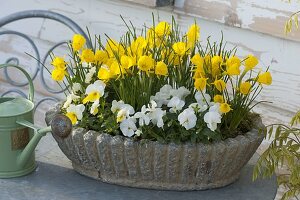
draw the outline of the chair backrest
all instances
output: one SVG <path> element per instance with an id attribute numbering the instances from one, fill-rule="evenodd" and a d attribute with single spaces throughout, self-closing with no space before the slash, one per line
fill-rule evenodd
<path id="1" fill-rule="evenodd" d="M 63 15 L 51 11 L 43 10 L 26 10 L 28 11 L 17 12 L 0 19 L 0 29 L 4 26 L 13 22 L 29 18 L 36 18 L 53 20 L 58 22 L 64 25 L 75 33 L 83 35 L 86 39 L 87 43 L 87 47 L 91 48 L 92 44 L 85 32 L 81 29 L 79 25 L 69 18 Z M 50 93 L 55 94 L 63 93 L 67 89 L 65 88 L 57 90 L 52 88 L 48 85 L 43 73 L 45 64 L 47 59 L 49 59 L 51 52 L 58 47 L 66 43 L 68 41 L 63 41 L 59 42 L 54 45 L 41 57 L 40 52 L 32 38 L 25 34 L 17 31 L 5 30 L 0 32 L 0 37 L 3 35 L 16 35 L 22 38 L 28 42 L 32 48 L 34 53 L 33 57 L 36 59 L 36 65 L 34 71 L 31 76 L 32 80 L 36 79 L 37 76 L 40 76 L 41 84 L 46 91 Z M 24 97 L 28 96 L 20 89 L 28 84 L 28 82 L 20 82 L 12 79 L 9 73 L 8 69 L 4 68 L 4 77 L 7 83 L 14 87 L 13 89 L 9 89 L 0 95 L 4 96 L 10 93 L 16 93 Z M 49 97 L 44 97 L 40 99 L 36 102 L 36 108 L 42 103 L 46 101 L 52 101 L 56 102 L 59 100 L 54 96 Z M 19 66 L 22 66 L 22 63 L 20 63 L 18 57 L 11 57 L 6 60 L 6 64 L 13 63 Z"/>

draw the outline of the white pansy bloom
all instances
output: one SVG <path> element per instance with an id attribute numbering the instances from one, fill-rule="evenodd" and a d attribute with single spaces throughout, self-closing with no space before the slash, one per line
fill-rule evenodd
<path id="1" fill-rule="evenodd" d="M 90 112 L 92 115 L 96 115 L 98 113 L 99 101 L 100 100 L 96 100 L 92 105 L 90 111 Z"/>
<path id="2" fill-rule="evenodd" d="M 73 113 L 75 114 L 77 119 L 80 120 L 81 120 L 83 116 L 82 113 L 84 112 L 85 108 L 86 107 L 82 104 L 76 105 L 72 104 L 71 103 L 69 107 L 68 107 L 66 111 L 68 112 L 66 113 Z"/>
<path id="3" fill-rule="evenodd" d="M 187 96 L 190 94 L 190 91 L 186 88 L 183 86 L 177 89 L 172 89 L 170 92 L 171 96 L 176 97 L 177 97 L 182 100 L 184 100 L 186 97 Z"/>
<path id="4" fill-rule="evenodd" d="M 86 75 L 85 79 L 85 83 L 90 83 L 93 77 L 96 72 L 96 67 L 92 67 Z"/>
<path id="5" fill-rule="evenodd" d="M 121 109 L 124 105 L 125 104 L 124 101 L 120 100 L 120 101 L 113 100 L 112 103 L 111 111 L 114 113 L 120 111 L 118 110 L 122 110 Z"/>
<path id="6" fill-rule="evenodd" d="M 86 62 L 82 62 L 82 67 L 84 68 L 88 68 L 89 66 L 90 65 Z"/>
<path id="7" fill-rule="evenodd" d="M 174 96 L 174 98 L 173 96 L 167 105 L 170 109 L 171 114 L 172 113 L 176 113 L 178 111 L 182 110 L 182 109 L 185 104 L 185 102 L 178 97 L 176 96 Z"/>
<path id="8" fill-rule="evenodd" d="M 131 117 L 129 116 L 133 114 L 134 114 L 134 109 L 131 105 L 127 104 L 124 104 L 118 112 L 117 115 L 117 122 L 121 122 L 127 118 Z"/>
<path id="9" fill-rule="evenodd" d="M 217 128 L 217 124 L 220 123 L 221 123 L 221 114 L 219 112 L 215 111 L 211 111 L 207 112 L 204 116 L 204 120 L 207 124 L 207 126 L 210 130 L 215 131 Z"/>
<path id="10" fill-rule="evenodd" d="M 218 103 L 212 103 L 212 104 L 209 109 L 210 112 L 219 112 L 217 113 L 221 114 L 220 108 L 220 104 Z"/>
<path id="11" fill-rule="evenodd" d="M 138 129 L 138 130 L 135 131 L 135 135 L 140 136 L 142 133 L 142 131 Z"/>
<path id="12" fill-rule="evenodd" d="M 161 107 L 163 105 L 167 105 L 171 97 L 171 94 L 170 93 L 172 89 L 172 86 L 168 85 L 164 85 L 160 90 L 160 91 L 155 94 L 155 96 L 151 96 L 150 99 L 151 100 L 155 101 L 156 103 L 157 101 L 157 107 Z"/>
<path id="13" fill-rule="evenodd" d="M 144 105 L 141 110 L 141 112 L 139 112 L 135 113 L 134 118 L 139 119 L 139 124 L 140 126 L 149 125 L 150 121 L 150 119 L 148 115 L 147 113 L 146 115 L 147 109 L 145 105 Z"/>
<path id="14" fill-rule="evenodd" d="M 149 116 L 151 120 L 151 122 L 155 125 L 160 128 L 163 127 L 164 123 L 163 120 L 163 116 L 167 115 L 166 114 L 166 111 L 165 111 L 160 108 L 157 108 L 153 109 L 150 113 L 149 111 Z"/>
<path id="15" fill-rule="evenodd" d="M 178 120 L 182 126 L 184 126 L 186 130 L 188 130 L 194 128 L 196 125 L 197 119 L 197 115 L 196 117 L 194 110 L 192 108 L 188 108 L 183 111 L 183 112 L 178 115 Z"/>
<path id="16" fill-rule="evenodd" d="M 104 92 L 106 85 L 103 81 L 99 80 L 98 80 L 94 82 L 94 83 L 87 86 L 85 93 L 85 94 L 89 95 L 83 100 L 83 103 L 92 102 L 94 102 L 104 95 Z"/>
<path id="17" fill-rule="evenodd" d="M 124 120 L 120 123 L 120 129 L 124 136 L 131 137 L 136 133 L 134 132 L 138 129 L 137 128 L 135 124 L 135 119 L 133 118 L 129 118 Z"/>
<path id="18" fill-rule="evenodd" d="M 195 94 L 195 98 L 198 104 L 201 105 L 207 105 L 207 103 L 209 104 L 211 100 L 211 98 L 209 94 L 204 93 L 202 94 L 201 92 L 197 91 Z"/>
<path id="19" fill-rule="evenodd" d="M 193 108 L 196 113 L 197 111 L 197 113 L 206 111 L 208 108 L 207 104 L 203 105 L 201 105 L 197 103 L 193 103 L 189 105 L 189 108 Z"/>
<path id="20" fill-rule="evenodd" d="M 77 91 L 81 91 L 81 84 L 79 83 L 73 83 L 72 90 L 74 93 L 79 92 Z"/>
<path id="21" fill-rule="evenodd" d="M 71 103 L 75 100 L 79 99 L 80 97 L 72 93 L 67 96 L 67 100 L 65 102 L 63 106 L 63 108 L 65 108 L 69 107 Z"/>

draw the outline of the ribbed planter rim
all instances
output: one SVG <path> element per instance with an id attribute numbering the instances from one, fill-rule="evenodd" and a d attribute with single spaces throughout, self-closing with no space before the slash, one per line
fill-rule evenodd
<path id="1" fill-rule="evenodd" d="M 79 173 L 98 180 L 109 183 L 133 187 L 169 190 L 202 190 L 222 187 L 232 183 L 238 179 L 241 169 L 250 159 L 253 155 L 263 139 L 263 135 L 259 134 L 257 129 L 264 127 L 259 116 L 255 120 L 256 128 L 242 135 L 232 138 L 210 144 L 204 144 L 200 143 L 196 144 L 189 143 L 181 144 L 162 144 L 156 141 L 145 140 L 135 141 L 133 139 L 122 136 L 112 136 L 108 134 L 75 127 L 72 132 L 67 138 L 63 139 L 53 134 L 53 135 L 62 151 L 72 162 L 73 168 Z M 46 113 L 46 122 L 49 124 L 52 118 L 60 109 L 60 105 L 57 105 Z"/>

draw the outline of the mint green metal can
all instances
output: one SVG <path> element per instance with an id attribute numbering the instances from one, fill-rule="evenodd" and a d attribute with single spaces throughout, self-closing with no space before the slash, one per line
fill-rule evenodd
<path id="1" fill-rule="evenodd" d="M 34 105 L 33 101 L 34 93 L 34 87 L 31 78 L 24 69 L 14 65 L 9 65 L 0 65 L 0 69 L 6 67 L 13 67 L 18 69 L 25 74 L 29 82 L 29 95 L 28 99 L 22 98 L 1 97 L 0 100 L 0 178 L 8 178 L 22 176 L 31 173 L 36 168 L 35 155 L 34 151 L 40 139 L 52 130 L 57 132 L 57 134 L 65 134 L 72 131 L 72 125 L 69 119 L 62 115 L 55 116 L 52 121 L 51 126 L 43 128 L 39 128 L 34 125 Z"/>

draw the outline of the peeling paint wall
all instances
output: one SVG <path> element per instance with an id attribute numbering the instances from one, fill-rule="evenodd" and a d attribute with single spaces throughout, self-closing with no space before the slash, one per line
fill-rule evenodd
<path id="1" fill-rule="evenodd" d="M 208 0 L 185 0 L 180 4 L 175 5 L 176 7 L 175 12 L 183 13 L 187 15 L 200 17 L 208 20 L 222 23 L 231 26 L 238 27 L 272 35 L 277 37 L 286 38 L 293 40 L 300 41 L 300 32 L 294 32 L 285 37 L 284 32 L 284 27 L 285 23 L 294 12 L 300 10 L 300 3 L 296 1 L 292 1 L 290 4 L 284 1 L 278 0 Z"/>

